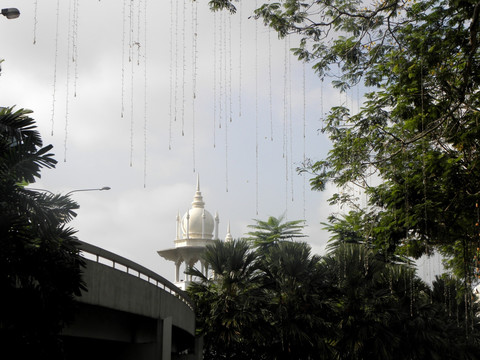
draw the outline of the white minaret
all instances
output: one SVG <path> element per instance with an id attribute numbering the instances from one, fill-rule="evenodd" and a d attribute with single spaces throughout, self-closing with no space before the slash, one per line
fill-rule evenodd
<path id="1" fill-rule="evenodd" d="M 176 240 L 178 240 L 180 236 L 181 231 L 180 224 L 180 212 L 177 213 L 176 222 Z"/>
<path id="2" fill-rule="evenodd" d="M 219 216 L 217 211 L 215 214 L 215 239 L 219 239 L 218 235 L 219 223 Z"/>
<path id="3" fill-rule="evenodd" d="M 206 245 L 214 242 L 214 239 L 218 239 L 219 215 L 215 212 L 215 219 L 205 208 L 205 203 L 200 188 L 199 176 L 197 174 L 197 180 L 196 189 L 191 208 L 181 218 L 178 212 L 176 219 L 176 238 L 174 242 L 175 246 L 174 248 L 158 251 L 157 253 L 164 258 L 175 263 L 175 284 L 185 290 L 191 280 L 190 276 L 184 276 L 184 279 L 180 279 L 180 270 L 183 264 L 184 269 L 195 266 L 204 250 Z M 207 277 L 208 266 L 202 263 L 200 269 Z"/>
<path id="4" fill-rule="evenodd" d="M 233 241 L 233 238 L 230 232 L 230 222 L 229 220 L 227 227 L 227 233 L 225 238 L 225 242 L 229 242 Z"/>

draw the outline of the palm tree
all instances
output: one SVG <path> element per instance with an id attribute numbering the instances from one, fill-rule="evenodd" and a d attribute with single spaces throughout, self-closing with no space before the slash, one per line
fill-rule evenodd
<path id="1" fill-rule="evenodd" d="M 332 344 L 331 337 L 333 329 L 330 319 L 334 306 L 330 299 L 331 292 L 328 274 L 324 272 L 321 263 L 321 258 L 317 255 L 312 255 L 310 246 L 303 242 L 290 242 L 284 241 L 268 248 L 263 254 L 260 269 L 262 273 L 262 281 L 266 302 L 266 314 L 270 323 L 269 334 L 270 340 L 265 350 L 269 355 L 271 359 L 308 359 L 320 357 L 326 359 L 332 355 Z"/>
<path id="2" fill-rule="evenodd" d="M 434 282 L 433 292 L 415 273 L 415 269 L 405 264 L 388 262 L 363 245 L 355 244 L 339 244 L 335 251 L 323 258 L 325 265 L 324 271 L 331 274 L 331 286 L 337 289 L 333 299 L 337 303 L 333 323 L 337 324 L 334 341 L 334 345 L 338 359 L 463 359 L 474 358 L 479 345 L 478 318 L 466 324 L 461 318 L 458 323 L 454 312 L 460 310 L 461 317 L 465 310 L 462 306 L 463 296 L 457 292 L 464 287 L 451 285 L 447 291 L 442 281 Z M 470 328 L 466 337 L 465 324 Z"/>
<path id="3" fill-rule="evenodd" d="M 187 290 L 196 303 L 197 323 L 198 332 L 204 336 L 204 359 L 233 359 L 258 358 L 257 343 L 262 337 L 263 318 L 260 311 L 262 299 L 260 290 L 256 259 L 256 255 L 245 240 L 234 240 L 230 242 L 217 241 L 213 244 L 207 246 L 202 259 L 207 263 L 214 274 L 213 278 L 208 278 L 196 268 L 190 269 L 187 273 L 196 277 L 197 281 L 193 282 Z"/>
<path id="4" fill-rule="evenodd" d="M 336 279 L 332 284 L 338 291 L 336 300 L 338 305 L 335 316 L 337 327 L 335 342 L 336 351 L 340 359 L 389 359 L 394 355 L 400 341 L 399 336 L 391 331 L 391 324 L 397 316 L 402 316 L 400 312 L 408 310 L 398 306 L 398 300 L 390 285 L 394 273 L 388 264 L 376 258 L 374 253 L 363 245 L 353 244 L 341 244 L 328 256 L 324 258 L 328 269 Z M 408 275 L 405 279 L 409 279 Z"/>
<path id="5" fill-rule="evenodd" d="M 84 286 L 81 277 L 81 269 L 83 262 L 76 247 L 75 231 L 65 226 L 72 218 L 78 205 L 67 197 L 42 193 L 24 188 L 25 184 L 35 182 L 40 176 L 41 168 L 53 168 L 56 162 L 50 152 L 52 145 L 44 146 L 33 119 L 28 116 L 32 112 L 25 110 L 0 109 L 0 290 L 2 295 L 0 302 L 0 336 L 7 348 L 7 354 L 11 349 L 20 358 L 47 356 L 54 359 L 60 352 L 58 333 L 72 317 L 75 304 L 73 295 L 79 295 Z"/>
<path id="6" fill-rule="evenodd" d="M 290 240 L 297 238 L 306 237 L 302 232 L 305 225 L 303 220 L 296 220 L 283 222 L 284 216 L 277 218 L 270 216 L 267 221 L 255 219 L 256 225 L 249 225 L 248 227 L 256 230 L 247 233 L 248 237 L 256 246 L 264 248 L 269 246 L 269 245 L 278 243 L 279 241 Z"/>

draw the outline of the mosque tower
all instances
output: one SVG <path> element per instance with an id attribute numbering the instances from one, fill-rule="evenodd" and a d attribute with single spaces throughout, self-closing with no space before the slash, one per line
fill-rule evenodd
<path id="1" fill-rule="evenodd" d="M 212 243 L 218 239 L 219 217 L 217 213 L 213 216 L 205 208 L 205 204 L 200 189 L 200 184 L 198 174 L 197 179 L 196 191 L 193 200 L 191 209 L 188 210 L 180 220 L 180 214 L 177 214 L 176 223 L 176 239 L 174 240 L 175 248 L 157 251 L 159 255 L 167 260 L 175 263 L 175 284 L 184 291 L 192 280 L 191 275 L 186 275 L 181 279 L 181 269 L 183 264 L 183 269 L 194 267 L 197 262 L 200 262 L 200 268 L 202 273 L 208 277 L 208 265 L 199 259 L 201 255 L 207 245 Z M 228 225 L 227 238 L 231 240 L 230 229 Z"/>

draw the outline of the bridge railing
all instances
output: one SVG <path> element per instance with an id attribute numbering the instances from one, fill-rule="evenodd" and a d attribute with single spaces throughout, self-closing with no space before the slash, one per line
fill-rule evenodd
<path id="1" fill-rule="evenodd" d="M 109 251 L 88 243 L 78 240 L 78 247 L 81 251 L 81 255 L 86 259 L 105 265 L 139 278 L 164 290 L 182 301 L 194 311 L 194 306 L 193 301 L 189 298 L 187 294 L 169 281 L 156 273 L 134 262 Z"/>

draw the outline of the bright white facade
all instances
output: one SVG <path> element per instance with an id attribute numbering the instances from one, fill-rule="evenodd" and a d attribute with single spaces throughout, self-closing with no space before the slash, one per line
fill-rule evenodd
<path id="1" fill-rule="evenodd" d="M 181 274 L 181 269 L 185 269 L 193 267 L 200 262 L 200 268 L 203 274 L 208 277 L 208 265 L 201 261 L 200 257 L 204 250 L 206 245 L 210 244 L 218 239 L 219 217 L 216 212 L 214 217 L 210 212 L 205 209 L 205 204 L 200 189 L 199 177 L 197 177 L 196 191 L 193 200 L 191 208 L 180 219 L 180 214 L 177 214 L 176 223 L 176 237 L 174 241 L 176 247 L 156 252 L 161 256 L 167 260 L 174 262 L 175 266 L 175 279 L 174 283 L 184 291 L 192 280 L 191 275 Z M 232 237 L 230 233 L 230 226 L 228 225 L 226 241 L 230 241 Z"/>

